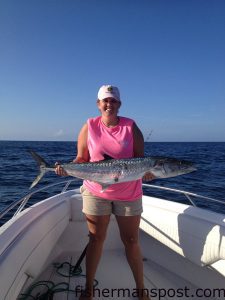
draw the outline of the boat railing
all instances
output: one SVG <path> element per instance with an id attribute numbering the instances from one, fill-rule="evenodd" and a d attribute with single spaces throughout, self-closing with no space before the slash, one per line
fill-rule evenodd
<path id="1" fill-rule="evenodd" d="M 177 193 L 184 195 L 193 206 L 197 207 L 197 205 L 194 201 L 192 197 L 202 199 L 207 200 L 218 203 L 225 205 L 225 201 L 222 201 L 214 198 L 208 197 L 194 193 L 185 191 L 172 188 L 171 188 L 160 186 L 148 184 L 144 184 L 143 182 L 142 186 L 146 187 L 150 187 L 150 188 L 163 190 L 172 192 Z"/>
<path id="2" fill-rule="evenodd" d="M 38 193 L 49 189 L 50 188 L 64 184 L 64 185 L 60 193 L 62 193 L 66 191 L 70 185 L 71 183 L 77 181 L 74 179 L 70 180 L 62 181 L 56 183 L 50 184 L 44 187 L 37 189 L 34 190 L 30 192 L 18 200 L 15 201 L 8 206 L 0 212 L 0 219 L 4 217 L 5 215 L 16 207 L 19 206 L 15 213 L 14 213 L 13 217 L 15 216 L 23 210 L 30 198 L 34 195 Z"/>
<path id="3" fill-rule="evenodd" d="M 35 190 L 30 192 L 18 200 L 15 201 L 8 206 L 0 212 L 0 220 L 8 213 L 12 210 L 18 206 L 17 210 L 16 211 L 13 216 L 14 217 L 15 216 L 22 211 L 32 196 L 38 193 L 49 189 L 50 188 L 60 185 L 64 185 L 60 193 L 63 193 L 67 191 L 72 182 L 77 182 L 76 178 L 71 180 L 61 181 L 56 183 L 50 184 L 44 187 Z M 193 199 L 194 198 L 198 198 L 218 203 L 225 205 L 225 202 L 214 198 L 203 196 L 198 194 L 185 191 L 161 186 L 148 184 L 143 183 L 142 186 L 145 187 L 167 191 L 168 191 L 184 195 L 187 198 L 191 205 L 197 207 L 197 205 Z"/>

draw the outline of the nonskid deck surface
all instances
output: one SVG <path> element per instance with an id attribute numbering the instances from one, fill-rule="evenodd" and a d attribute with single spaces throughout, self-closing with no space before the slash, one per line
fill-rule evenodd
<path id="1" fill-rule="evenodd" d="M 98 282 L 94 292 L 94 300 L 138 299 L 134 280 L 126 259 L 124 251 L 120 249 L 121 250 L 110 250 L 104 251 L 97 271 L 96 278 Z M 162 300 L 177 299 L 200 299 L 195 297 L 194 296 L 194 288 L 177 276 L 171 272 L 149 260 L 143 259 L 145 274 L 144 273 L 146 291 L 151 295 L 151 299 Z M 39 293 L 43 294 L 47 290 L 46 286 L 48 283 L 52 289 L 54 293 L 52 300 L 74 300 L 79 299 L 81 290 L 85 283 L 85 276 L 74 276 L 64 277 L 58 274 L 56 266 L 62 264 L 60 263 L 68 262 L 75 265 L 81 253 L 63 253 L 53 264 L 49 265 L 36 281 L 37 284 L 46 280 L 46 284 L 34 288 L 31 295 L 36 297 Z M 59 272 L 68 275 L 68 265 L 64 265 L 62 268 L 58 269 Z M 189 289 L 187 298 L 185 297 L 185 293 L 181 298 L 181 292 L 188 286 Z M 83 275 L 85 272 L 84 260 L 81 265 Z M 175 294 L 178 288 L 181 289 L 179 294 Z"/>

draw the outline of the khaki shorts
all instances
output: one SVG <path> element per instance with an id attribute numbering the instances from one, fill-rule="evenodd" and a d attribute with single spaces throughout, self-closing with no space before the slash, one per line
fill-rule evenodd
<path id="1" fill-rule="evenodd" d="M 80 190 L 82 195 L 83 201 L 83 213 L 91 215 L 99 216 L 102 215 L 109 215 L 113 214 L 119 216 L 132 216 L 141 215 L 142 211 L 143 211 L 142 204 L 142 198 L 139 199 L 134 201 L 115 201 L 102 198 L 99 197 L 94 195 L 90 192 L 83 186 L 81 186 Z"/>

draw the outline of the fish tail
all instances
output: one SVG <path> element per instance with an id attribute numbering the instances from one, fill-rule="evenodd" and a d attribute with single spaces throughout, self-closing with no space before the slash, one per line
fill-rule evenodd
<path id="1" fill-rule="evenodd" d="M 33 158 L 37 163 L 40 171 L 38 175 L 32 183 L 29 189 L 33 188 L 41 179 L 45 174 L 48 170 L 45 169 L 49 167 L 50 167 L 47 162 L 45 162 L 43 158 L 34 151 L 32 150 L 28 150 L 28 151 L 32 156 Z"/>

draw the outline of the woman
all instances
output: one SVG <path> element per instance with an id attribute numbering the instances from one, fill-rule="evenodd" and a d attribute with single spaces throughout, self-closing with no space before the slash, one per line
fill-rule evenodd
<path id="1" fill-rule="evenodd" d="M 111 213 L 114 213 L 119 227 L 120 235 L 125 247 L 126 256 L 134 277 L 136 284 L 136 288 L 143 292 L 144 286 L 142 257 L 139 244 L 139 227 L 142 210 L 142 184 L 141 180 L 122 183 L 110 186 L 102 192 L 102 187 L 97 183 L 91 181 L 85 180 L 81 190 L 83 201 L 83 211 L 86 216 L 87 224 L 90 234 L 89 242 L 86 255 L 86 291 L 81 295 L 80 300 L 92 300 L 93 283 L 98 264 L 101 256 L 103 245 L 106 235 Z M 118 112 L 121 104 L 119 89 L 117 87 L 109 85 L 104 85 L 99 89 L 97 104 L 101 116 L 89 119 L 80 132 L 78 137 L 77 156 L 74 162 L 79 163 L 91 161 L 98 161 L 104 159 L 104 155 L 118 159 L 123 158 L 140 157 L 144 157 L 144 140 L 141 132 L 133 120 L 118 116 Z M 67 175 L 59 165 L 56 170 L 57 175 Z M 144 176 L 145 181 L 155 178 L 149 173 Z M 140 293 L 139 299 L 149 299 L 146 294 Z"/>

